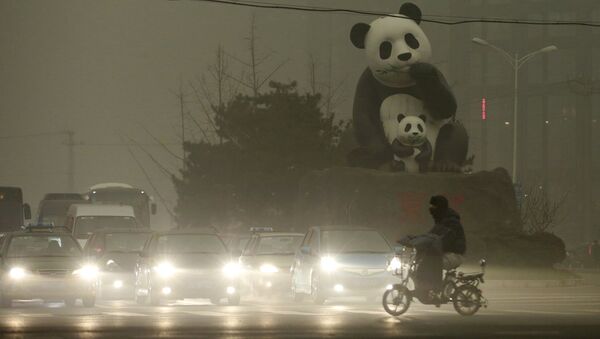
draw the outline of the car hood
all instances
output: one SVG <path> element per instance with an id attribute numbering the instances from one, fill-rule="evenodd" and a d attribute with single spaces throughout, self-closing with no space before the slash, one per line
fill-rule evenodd
<path id="1" fill-rule="evenodd" d="M 279 268 L 289 268 L 292 264 L 294 260 L 294 255 L 277 255 L 263 255 L 249 256 L 244 258 L 248 264 L 258 267 L 264 264 L 270 264 L 275 266 Z"/>
<path id="2" fill-rule="evenodd" d="M 100 268 L 105 268 L 110 260 L 113 260 L 118 266 L 118 271 L 133 271 L 137 262 L 139 258 L 139 252 L 108 252 L 102 256 L 101 261 L 98 263 Z"/>
<path id="3" fill-rule="evenodd" d="M 80 268 L 83 263 L 83 259 L 80 257 L 29 257 L 25 258 L 8 258 L 4 260 L 4 265 L 6 268 L 15 267 L 21 267 L 29 271 L 46 270 L 74 270 Z"/>
<path id="4" fill-rule="evenodd" d="M 230 254 L 225 254 L 191 253 L 189 254 L 177 254 L 161 255 L 156 257 L 156 261 L 159 262 L 166 261 L 170 263 L 175 267 L 181 269 L 221 269 L 226 264 L 231 261 Z"/>
<path id="5" fill-rule="evenodd" d="M 387 268 L 389 260 L 393 257 L 393 253 L 341 253 L 337 254 L 322 255 L 321 257 L 329 256 L 333 258 L 336 262 L 338 266 L 342 267 L 353 268 Z"/>

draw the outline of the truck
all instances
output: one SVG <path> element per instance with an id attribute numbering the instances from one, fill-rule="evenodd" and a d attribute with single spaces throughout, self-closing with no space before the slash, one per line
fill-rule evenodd
<path id="1" fill-rule="evenodd" d="M 145 227 L 150 228 L 150 215 L 156 214 L 156 205 L 153 201 L 152 197 L 144 190 L 128 184 L 120 183 L 103 183 L 91 186 L 85 195 L 91 204 L 109 204 L 128 205 L 133 207 L 137 222 Z"/>
<path id="2" fill-rule="evenodd" d="M 1 186 L 0 189 L 0 231 L 1 233 L 19 230 L 25 223 L 25 219 L 31 219 L 31 209 L 29 205 L 23 202 L 23 196 L 22 189 L 18 187 Z"/>

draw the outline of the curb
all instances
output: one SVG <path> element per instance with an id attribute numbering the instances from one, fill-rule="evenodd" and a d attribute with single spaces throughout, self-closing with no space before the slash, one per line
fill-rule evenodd
<path id="1" fill-rule="evenodd" d="M 564 279 L 562 280 L 486 280 L 483 286 L 489 287 L 512 288 L 539 288 L 562 287 L 584 286 L 584 279 Z"/>

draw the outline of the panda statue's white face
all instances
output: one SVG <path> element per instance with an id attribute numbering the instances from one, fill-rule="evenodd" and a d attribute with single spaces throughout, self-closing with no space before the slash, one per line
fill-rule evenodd
<path id="1" fill-rule="evenodd" d="M 413 20 L 403 17 L 387 17 L 377 19 L 371 24 L 371 28 L 366 36 L 365 49 L 367 56 L 368 65 L 376 79 L 387 86 L 394 87 L 406 87 L 413 84 L 408 72 L 411 65 L 417 62 L 428 62 L 431 56 L 431 46 L 427 37 L 418 25 Z"/>
<path id="2" fill-rule="evenodd" d="M 359 23 L 354 26 L 351 32 L 351 40 L 356 47 L 365 49 L 368 65 L 374 77 L 383 84 L 390 87 L 401 88 L 410 86 L 414 84 L 409 75 L 410 65 L 419 62 L 429 62 L 431 57 L 431 45 L 428 38 L 419 25 L 421 18 L 420 10 L 415 5 L 408 3 L 401 7 L 400 14 L 378 18 L 370 24 Z"/>
<path id="3" fill-rule="evenodd" d="M 398 114 L 398 123 L 396 137 L 400 142 L 402 144 L 406 146 L 415 147 L 421 146 L 423 144 L 427 141 L 426 131 L 425 116 L 405 116 L 402 114 Z"/>

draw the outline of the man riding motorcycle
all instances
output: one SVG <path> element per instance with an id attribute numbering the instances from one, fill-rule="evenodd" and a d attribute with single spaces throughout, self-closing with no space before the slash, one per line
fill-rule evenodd
<path id="1" fill-rule="evenodd" d="M 457 268 L 463 261 L 462 257 L 466 251 L 466 240 L 459 214 L 448 206 L 448 200 L 442 195 L 431 196 L 429 211 L 434 220 L 434 226 L 428 233 L 418 236 L 404 238 L 398 243 L 416 248 L 417 252 L 417 259 L 419 263 L 415 281 L 416 293 L 420 300 L 438 304 L 440 291 L 442 286 L 442 269 L 448 270 Z"/>

